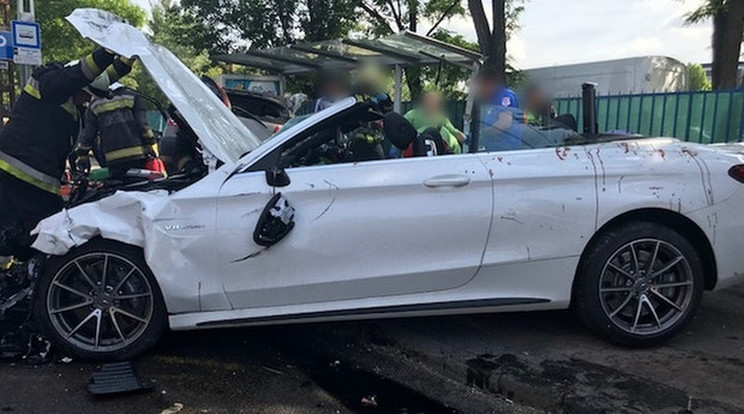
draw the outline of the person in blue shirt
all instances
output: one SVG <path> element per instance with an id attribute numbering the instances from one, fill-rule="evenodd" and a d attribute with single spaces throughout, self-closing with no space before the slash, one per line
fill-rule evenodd
<path id="1" fill-rule="evenodd" d="M 488 68 L 484 68 L 478 73 L 476 86 L 478 98 L 481 106 L 481 128 L 480 145 L 487 151 L 501 151 L 523 148 L 523 143 L 521 137 L 523 123 L 517 95 L 507 86 L 503 75 Z"/>

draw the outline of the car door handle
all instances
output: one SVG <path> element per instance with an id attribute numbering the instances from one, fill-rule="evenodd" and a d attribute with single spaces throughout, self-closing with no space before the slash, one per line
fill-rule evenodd
<path id="1" fill-rule="evenodd" d="M 443 175 L 430 178 L 424 181 L 424 185 L 429 188 L 444 187 L 455 187 L 453 188 L 463 187 L 469 184 L 471 180 L 470 177 L 463 175 L 452 174 L 448 175 Z"/>

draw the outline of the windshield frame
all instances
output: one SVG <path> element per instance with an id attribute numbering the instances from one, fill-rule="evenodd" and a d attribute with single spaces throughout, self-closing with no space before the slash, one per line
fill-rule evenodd
<path id="1" fill-rule="evenodd" d="M 274 135 L 270 137 L 252 151 L 240 158 L 232 174 L 236 174 L 244 172 L 249 169 L 255 164 L 259 163 L 263 157 L 269 154 L 275 149 L 312 127 L 322 122 L 348 110 L 358 104 L 356 97 L 348 97 L 321 111 L 314 113 L 287 129 L 282 129 Z"/>

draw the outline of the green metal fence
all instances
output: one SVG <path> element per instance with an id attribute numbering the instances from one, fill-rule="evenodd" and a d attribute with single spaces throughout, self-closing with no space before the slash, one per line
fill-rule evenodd
<path id="1" fill-rule="evenodd" d="M 687 141 L 705 143 L 738 142 L 744 140 L 744 90 L 727 91 L 659 93 L 636 95 L 601 96 L 597 98 L 598 127 L 600 131 L 622 130 L 649 136 L 671 136 Z M 582 125 L 581 97 L 563 98 L 556 100 L 555 105 L 558 114 L 572 113 L 577 119 L 578 125 Z"/>

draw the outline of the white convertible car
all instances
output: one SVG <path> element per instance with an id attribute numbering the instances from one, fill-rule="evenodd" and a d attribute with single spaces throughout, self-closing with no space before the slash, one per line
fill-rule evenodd
<path id="1" fill-rule="evenodd" d="M 744 146 L 701 146 L 672 139 L 607 136 L 584 137 L 559 126 L 540 130 L 524 126 L 523 136 L 536 138 L 522 149 L 449 155 L 387 158 L 354 148 L 354 135 L 384 120 L 384 143 L 404 149 L 421 139 L 399 115 L 376 112 L 374 104 L 350 98 L 296 123 L 262 144 L 171 52 L 149 42 L 141 32 L 105 12 L 78 9 L 68 19 L 84 37 L 125 56 L 138 56 L 199 142 L 205 172 L 197 176 L 175 176 L 139 191 L 123 191 L 64 211 L 39 223 L 35 248 L 49 255 L 37 292 L 36 317 L 56 344 L 75 356 L 94 359 L 123 359 L 142 353 L 155 344 L 165 331 L 267 324 L 410 316 L 563 309 L 572 308 L 591 330 L 614 342 L 634 346 L 651 345 L 677 334 L 696 312 L 704 290 L 724 288 L 744 278 Z"/>

